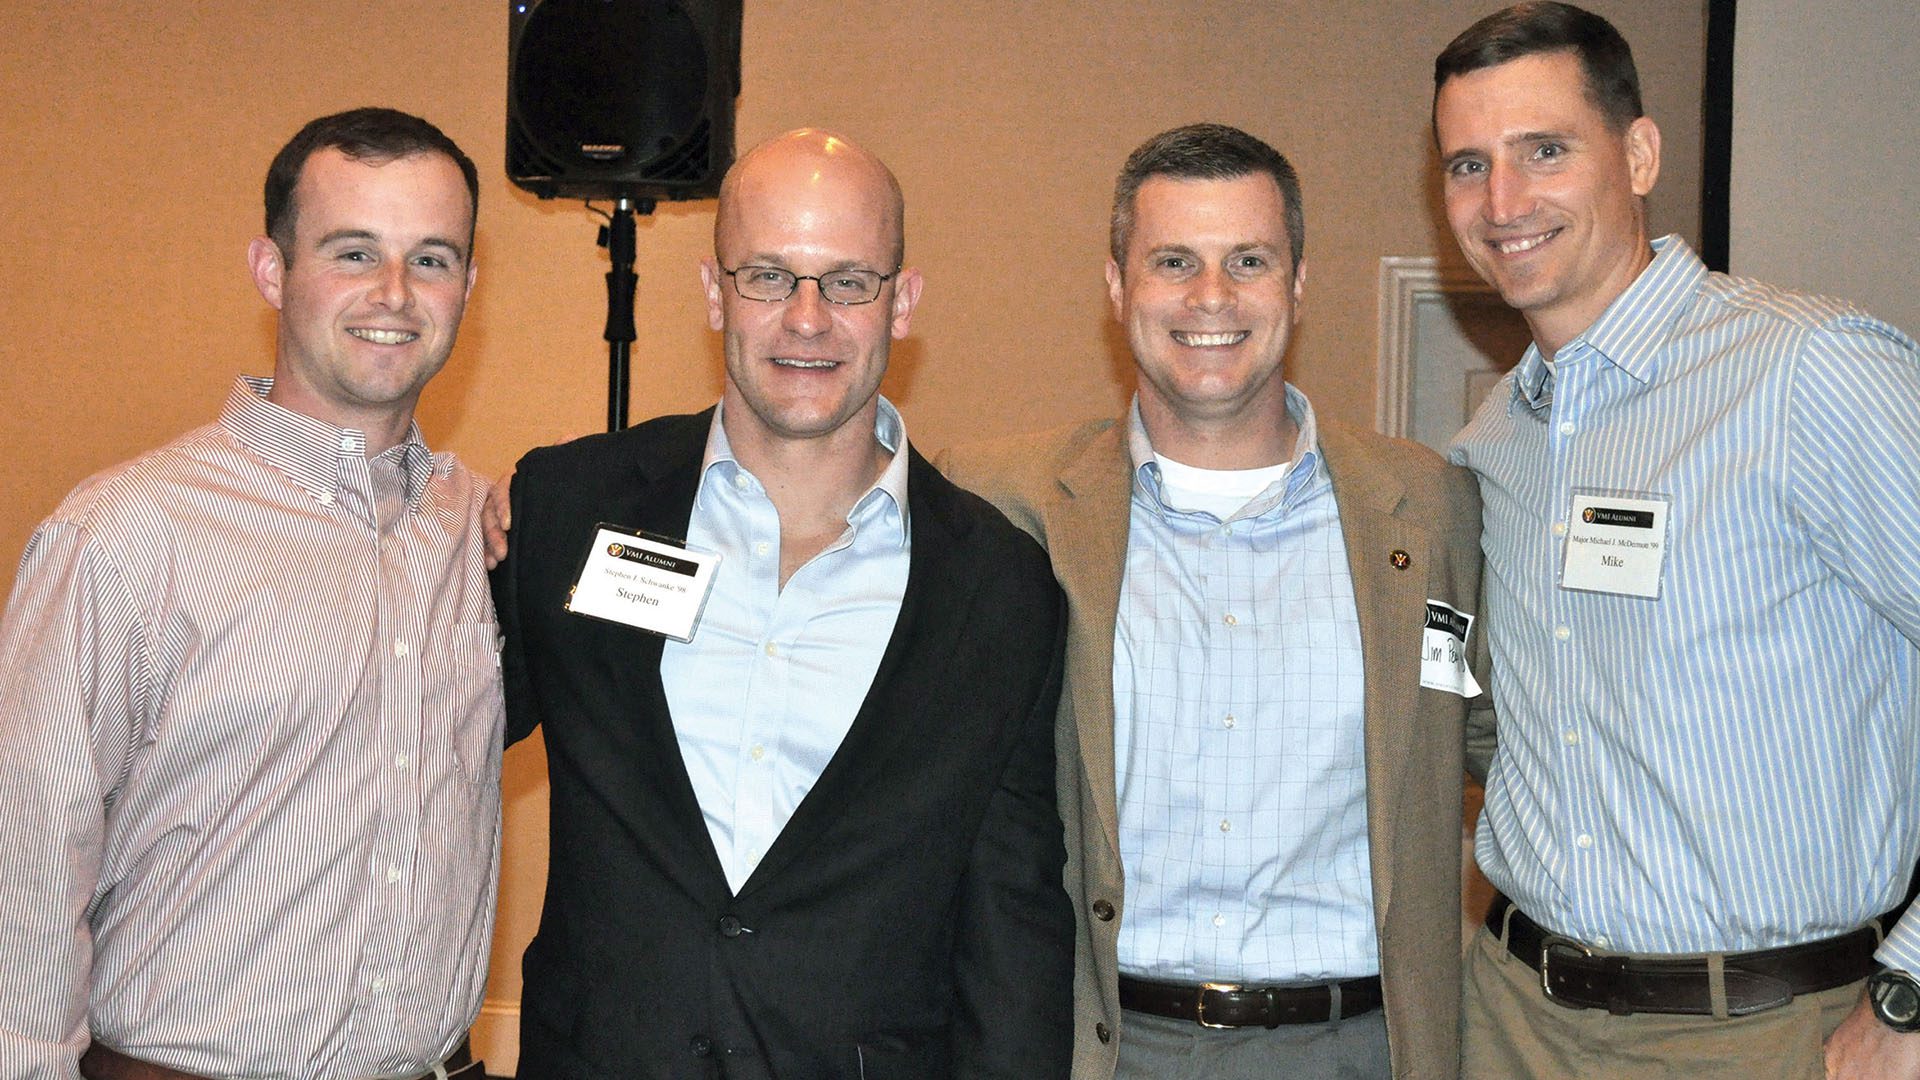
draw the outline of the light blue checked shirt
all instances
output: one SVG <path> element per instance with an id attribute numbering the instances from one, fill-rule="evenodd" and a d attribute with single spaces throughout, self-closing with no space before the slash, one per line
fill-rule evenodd
<path id="1" fill-rule="evenodd" d="M 897 621 L 910 566 L 906 434 L 897 409 L 881 398 L 875 435 L 893 456 L 879 479 L 850 510 L 844 534 L 779 585 L 780 529 L 778 513 L 760 481 L 735 460 L 716 409 L 686 539 L 689 548 L 722 553 L 712 589 L 692 642 L 666 641 L 660 670 L 682 756 L 717 853 L 733 892 L 739 892 L 841 745 L 864 701 Z"/>
<path id="2" fill-rule="evenodd" d="M 1378 973 L 1366 828 L 1363 738 L 1363 672 L 1357 611 L 1332 484 L 1319 455 L 1314 417 L 1305 397 L 1289 385 L 1286 402 L 1299 430 L 1288 474 L 1227 519 L 1167 505 L 1159 467 L 1135 407 L 1129 427 L 1135 471 L 1126 562 L 1115 634 L 1115 742 L 1121 845 L 1129 908 L 1118 939 L 1120 967 L 1131 975 L 1168 980 L 1279 983 L 1365 976 Z"/>
<path id="3" fill-rule="evenodd" d="M 1681 239 L 1664 237 L 1642 276 L 1549 366 L 1533 347 L 1454 442 L 1451 457 L 1479 474 L 1484 502 L 1487 610 L 1500 729 L 1477 840 L 1480 863 L 1493 883 L 1545 926 L 1606 949 L 1682 954 L 1769 948 L 1848 932 L 1900 901 L 1920 850 L 1920 441 L 1920 348 L 1905 334 L 1848 306 L 1709 272 Z M 1559 588 L 1557 582 L 1575 487 L 1671 498 L 1661 592 L 1656 600 Z M 1920 916 L 1907 916 L 1881 949 L 1883 962 L 1920 971 Z"/>

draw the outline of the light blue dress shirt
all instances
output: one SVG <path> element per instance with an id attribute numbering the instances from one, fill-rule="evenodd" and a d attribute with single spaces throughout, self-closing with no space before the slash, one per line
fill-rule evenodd
<path id="1" fill-rule="evenodd" d="M 845 532 L 780 586 L 780 529 L 778 515 L 761 482 L 733 457 L 717 408 L 712 422 L 686 540 L 690 549 L 722 553 L 713 588 L 691 643 L 665 642 L 660 670 L 679 746 L 712 840 L 733 892 L 740 890 L 834 756 L 859 711 L 897 621 L 911 560 L 907 489 L 908 443 L 900 414 L 882 397 L 875 436 L 893 456 L 880 477 L 849 512 Z"/>
<path id="2" fill-rule="evenodd" d="M 1606 949 L 1659 953 L 1753 950 L 1844 934 L 1897 903 L 1920 851 L 1920 702 L 1914 690 L 1920 638 L 1920 355 L 1912 338 L 1847 306 L 1709 272 L 1680 239 L 1663 238 L 1643 275 L 1549 366 L 1533 347 L 1458 437 L 1450 456 L 1479 474 L 1484 503 L 1488 627 L 1500 730 L 1476 846 L 1488 879 L 1545 926 Z M 1576 487 L 1672 499 L 1658 599 L 1569 590 L 1557 585 Z M 1920 970 L 1920 917 L 1910 915 L 1882 948 L 1882 960 Z"/>
<path id="3" fill-rule="evenodd" d="M 1367 842 L 1363 740 L 1364 679 L 1357 611 L 1333 486 L 1318 453 L 1314 415 L 1305 397 L 1289 385 L 1286 403 L 1300 430 L 1287 475 L 1228 518 L 1167 505 L 1159 466 L 1134 406 L 1129 443 L 1135 468 L 1127 554 L 1115 635 L 1115 740 L 1120 846 L 1126 876 L 1127 912 L 1118 940 L 1120 967 L 1131 975 L 1173 981 L 1301 982 L 1364 976 L 1379 972 Z"/>

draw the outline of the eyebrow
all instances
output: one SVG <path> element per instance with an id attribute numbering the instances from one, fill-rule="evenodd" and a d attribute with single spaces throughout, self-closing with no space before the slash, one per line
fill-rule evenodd
<path id="1" fill-rule="evenodd" d="M 379 235 L 370 230 L 362 229 L 339 229 L 324 235 L 316 243 L 316 247 L 325 247 L 343 241 L 379 241 Z M 461 245 L 451 240 L 436 236 L 429 236 L 420 240 L 416 247 L 431 247 L 444 249 L 464 260 L 466 253 Z"/>

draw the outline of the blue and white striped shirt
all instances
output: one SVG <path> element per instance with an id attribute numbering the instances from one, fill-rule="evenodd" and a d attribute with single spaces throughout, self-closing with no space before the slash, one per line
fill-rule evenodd
<path id="1" fill-rule="evenodd" d="M 1488 628 L 1500 731 L 1476 844 L 1487 877 L 1540 923 L 1605 949 L 1652 953 L 1738 952 L 1849 932 L 1900 900 L 1920 849 L 1920 428 L 1920 350 L 1911 338 L 1851 307 L 1709 272 L 1680 239 L 1665 237 L 1643 275 L 1549 365 L 1533 347 L 1454 442 L 1451 457 L 1479 474 L 1484 504 Z M 1575 488 L 1671 498 L 1661 590 L 1656 600 L 1560 588 L 1557 584 Z M 1881 949 L 1885 962 L 1920 971 L 1920 916 L 1908 916 Z"/>
<path id="2" fill-rule="evenodd" d="M 1332 482 L 1318 451 L 1315 421 L 1306 397 L 1287 387 L 1288 408 L 1300 430 L 1287 475 L 1226 519 L 1170 505 L 1135 405 L 1129 441 L 1135 469 L 1125 570 L 1115 633 L 1115 762 L 1128 907 L 1118 943 L 1120 968 L 1132 975 L 1178 981 L 1302 982 L 1373 975 L 1380 970 L 1370 880 L 1364 757 L 1364 669 L 1356 604 Z"/>

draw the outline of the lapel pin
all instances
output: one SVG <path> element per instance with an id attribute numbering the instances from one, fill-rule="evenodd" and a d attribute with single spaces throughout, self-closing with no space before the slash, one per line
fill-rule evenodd
<path id="1" fill-rule="evenodd" d="M 1398 570 L 1404 570 L 1410 568 L 1411 560 L 1409 553 L 1402 549 L 1394 549 L 1390 554 L 1391 565 Z"/>

